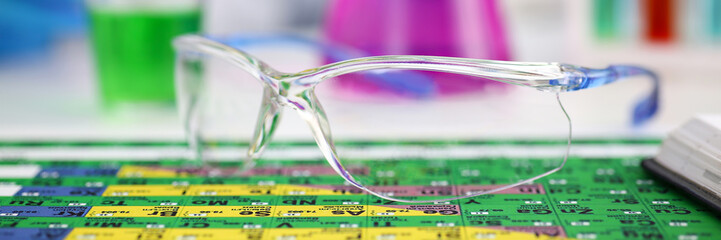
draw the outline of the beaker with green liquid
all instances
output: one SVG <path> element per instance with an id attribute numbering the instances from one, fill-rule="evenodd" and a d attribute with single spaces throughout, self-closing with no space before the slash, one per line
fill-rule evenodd
<path id="1" fill-rule="evenodd" d="M 180 34 L 199 32 L 201 24 L 201 6 L 199 0 L 87 0 L 91 23 L 91 32 L 95 58 L 99 93 L 104 109 L 114 109 L 122 106 L 155 105 L 173 106 L 175 98 L 173 76 L 174 53 L 171 46 L 171 40 Z"/>

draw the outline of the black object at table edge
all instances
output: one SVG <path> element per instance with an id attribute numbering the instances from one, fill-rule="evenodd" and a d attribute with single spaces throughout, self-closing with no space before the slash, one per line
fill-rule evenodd
<path id="1" fill-rule="evenodd" d="M 717 215 L 721 215 L 721 197 L 720 197 L 704 188 L 690 181 L 686 178 L 672 171 L 661 165 L 653 158 L 642 160 L 641 166 L 645 169 L 651 172 L 656 176 L 664 180 L 674 186 L 693 196 L 697 200 L 705 204 L 715 211 Z"/>

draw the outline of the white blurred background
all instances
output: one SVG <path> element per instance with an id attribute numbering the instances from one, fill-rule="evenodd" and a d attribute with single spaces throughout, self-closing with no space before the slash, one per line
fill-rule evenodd
<path id="1" fill-rule="evenodd" d="M 500 1 L 513 60 L 524 61 L 561 62 L 590 67 L 604 67 L 610 64 L 629 63 L 648 67 L 658 72 L 662 80 L 660 112 L 649 124 L 641 128 L 629 128 L 630 109 L 637 98 L 647 91 L 649 83 L 641 79 L 621 82 L 596 89 L 563 94 L 562 98 L 574 122 L 574 129 L 579 137 L 660 136 L 697 114 L 721 112 L 721 43 L 682 37 L 667 43 L 645 43 L 637 36 L 631 36 L 618 40 L 600 41 L 594 37 L 594 1 L 555 0 L 523 1 L 522 0 Z M 108 114 L 101 109 L 96 88 L 93 58 L 81 15 L 79 23 L 66 32 L 54 35 L 46 50 L 0 56 L 0 140 L 109 139 L 136 140 L 140 139 L 183 140 L 182 127 L 173 109 L 155 109 L 148 111 L 133 109 L 124 112 Z M 325 11 L 326 0 L 243 0 L 235 1 L 209 0 L 204 3 L 204 32 L 217 35 L 290 33 L 313 38 L 321 38 Z M 248 51 L 283 71 L 297 71 L 321 65 L 321 56 L 312 50 L 285 46 L 270 48 L 252 48 Z M 561 136 L 556 129 L 549 129 L 546 121 L 527 121 L 529 125 L 524 128 L 499 128 L 496 137 Z M 304 124 L 290 112 L 282 122 L 277 138 L 308 139 L 309 135 Z M 353 137 L 372 139 L 379 136 L 385 138 L 403 138 L 393 133 L 412 130 L 413 125 L 375 123 L 374 128 Z M 474 104 L 440 104 L 426 117 L 447 116 L 474 108 Z M 454 128 L 435 132 L 439 138 L 473 138 L 463 134 L 469 124 L 457 124 Z M 498 98 L 512 98 L 517 104 L 534 101 L 521 92 L 512 92 Z M 677 29 L 684 29 L 683 16 L 679 13 Z M 240 127 L 247 128 L 245 124 L 228 122 L 230 128 Z M 367 111 L 395 112 L 370 107 Z M 82 5 L 75 1 L 64 1 L 68 4 Z M 522 110 L 525 106 L 519 104 L 512 107 Z M 472 109 L 480 114 L 484 108 Z M 8 13 L 0 10 L 0 16 Z M 491 99 L 486 103 L 499 102 Z"/>

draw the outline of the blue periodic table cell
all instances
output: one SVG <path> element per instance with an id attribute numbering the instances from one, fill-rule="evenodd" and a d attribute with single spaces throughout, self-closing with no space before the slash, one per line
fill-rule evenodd
<path id="1" fill-rule="evenodd" d="M 0 239 L 5 240 L 60 240 L 65 238 L 69 234 L 72 229 L 52 229 L 30 228 L 0 228 Z"/>
<path id="2" fill-rule="evenodd" d="M 83 217 L 91 207 L 60 207 L 38 206 L 2 206 L 0 209 L 0 217 Z"/>
<path id="3" fill-rule="evenodd" d="M 56 178 L 60 177 L 83 176 L 115 176 L 119 170 L 118 168 L 98 168 L 76 167 L 46 167 L 36 175 L 37 178 Z"/>

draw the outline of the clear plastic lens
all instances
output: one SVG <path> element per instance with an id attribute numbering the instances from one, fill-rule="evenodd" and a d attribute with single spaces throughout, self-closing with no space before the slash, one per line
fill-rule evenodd
<path id="1" fill-rule="evenodd" d="M 275 71 L 251 56 L 226 46 L 198 36 L 185 36 L 173 42 L 176 49 L 185 49 L 190 57 L 198 57 L 193 52 L 198 51 L 221 57 L 227 61 L 209 61 L 202 65 L 202 80 L 194 81 L 193 62 L 187 64 L 182 60 L 186 55 L 182 51 L 177 85 L 182 116 L 198 158 L 238 160 L 240 166 L 249 166 L 240 161 L 247 159 L 247 147 L 254 133 L 259 111 L 263 112 L 259 139 L 267 140 L 274 131 L 278 107 L 293 108 L 310 127 L 311 133 L 331 167 L 350 184 L 386 199 L 407 202 L 437 202 L 490 193 L 543 193 L 541 185 L 532 184 L 534 180 L 559 170 L 566 161 L 570 140 L 570 121 L 556 93 L 569 89 L 557 80 L 567 77 L 557 63 L 523 63 L 417 56 L 391 56 L 351 60 L 295 74 L 285 74 Z M 546 138 L 556 136 L 562 144 L 525 146 L 517 144 L 503 145 L 504 141 L 530 136 Z M 489 143 L 467 148 L 442 144 L 448 141 L 485 141 Z M 239 69 L 251 71 L 267 81 L 264 90 L 257 80 Z M 364 148 L 345 142 L 371 140 L 374 147 Z M 483 76 L 527 87 L 516 87 L 509 84 L 500 84 L 469 75 Z M 400 70 L 400 68 L 450 71 L 464 74 L 413 70 Z M 420 141 L 419 144 L 392 144 L 392 142 Z M 221 154 L 224 145 L 230 147 L 227 155 Z M 253 141 L 253 154 L 259 145 Z M 515 159 L 511 161 L 496 161 L 503 158 Z M 323 79 L 324 76 L 336 76 L 331 79 Z M 385 69 L 367 70 L 380 67 Z"/>
<path id="2" fill-rule="evenodd" d="M 520 194 L 544 191 L 542 186 L 531 181 L 524 185 L 507 188 L 511 184 L 516 184 L 553 171 L 562 165 L 566 157 L 570 123 L 554 94 L 464 75 L 414 70 L 385 69 L 364 71 L 339 76 L 322 83 L 315 89 L 319 100 L 323 105 L 338 152 L 338 158 L 344 168 L 350 171 L 351 179 L 373 194 L 383 196 L 387 199 L 409 201 L 440 201 L 492 192 L 512 194 Z M 521 136 L 554 137 L 557 144 L 546 144 L 527 146 L 502 143 L 509 140 L 516 140 Z M 450 141 L 487 141 L 494 146 L 461 147 L 443 144 Z M 371 140 L 384 143 L 361 149 L 354 145 L 344 143 Z M 472 85 L 476 92 L 464 91 L 464 86 Z M 517 159 L 512 161 L 497 161 L 510 158 Z M 512 174 L 508 174 L 508 169 L 513 169 Z"/>
<path id="3" fill-rule="evenodd" d="M 180 74 L 186 73 L 178 78 L 177 84 L 182 87 L 178 90 L 180 101 L 186 99 L 189 104 L 181 104 L 181 113 L 186 116 L 183 123 L 185 125 L 192 153 L 196 163 L 201 163 L 207 166 L 214 166 L 220 162 L 237 162 L 240 167 L 247 158 L 249 143 L 251 142 L 257 120 L 263 92 L 262 86 L 257 79 L 240 68 L 224 60 L 207 56 L 201 58 L 185 59 L 188 63 L 181 69 Z M 195 72 L 200 73 L 198 79 L 194 80 L 189 72 Z M 190 86 L 189 90 L 183 91 L 182 85 Z M 189 83 L 196 80 L 195 84 Z"/>

